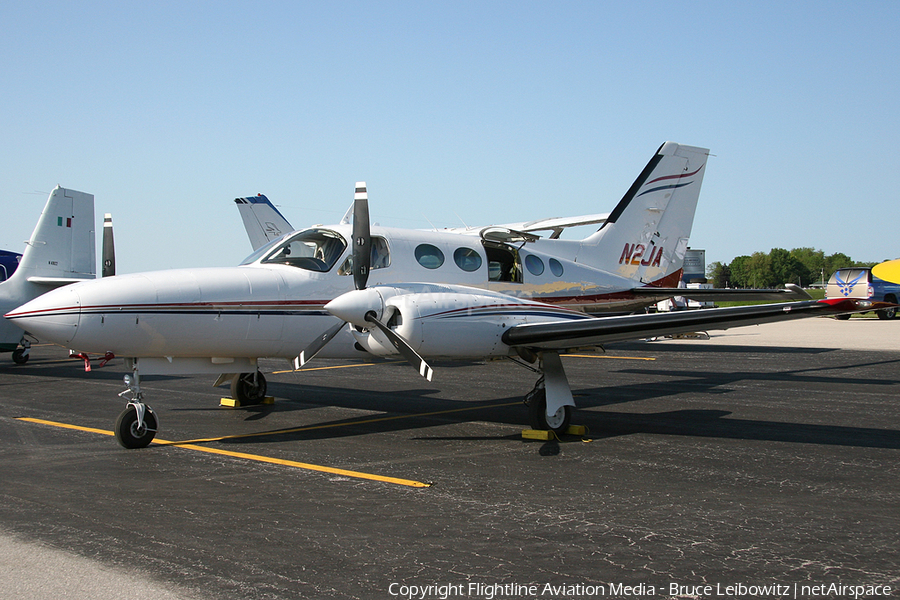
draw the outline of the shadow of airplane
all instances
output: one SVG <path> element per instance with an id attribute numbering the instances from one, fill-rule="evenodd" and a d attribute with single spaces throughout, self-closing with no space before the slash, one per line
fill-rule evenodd
<path id="1" fill-rule="evenodd" d="M 732 411 L 717 409 L 690 409 L 648 413 L 605 410 L 607 407 L 686 394 L 703 395 L 731 393 L 730 386 L 743 381 L 780 382 L 796 387 L 823 385 L 837 390 L 859 384 L 860 378 L 844 375 L 849 369 L 894 367 L 900 363 L 900 359 L 881 359 L 831 365 L 806 366 L 782 371 L 726 371 L 667 369 L 615 369 L 617 378 L 628 377 L 632 382 L 592 388 L 575 388 L 579 408 L 576 413 L 577 423 L 587 425 L 594 440 L 637 434 L 751 440 L 893 449 L 900 449 L 900 430 L 728 418 Z M 272 405 L 245 408 L 248 420 L 261 420 L 275 412 L 287 412 L 327 406 L 381 413 L 370 417 L 340 419 L 315 423 L 296 428 L 264 431 L 248 436 L 229 437 L 218 441 L 229 444 L 305 441 L 418 429 L 434 426 L 436 421 L 453 424 L 483 421 L 525 428 L 527 419 L 519 397 L 507 397 L 488 402 L 441 398 L 436 388 L 412 388 L 388 392 L 306 385 L 298 383 L 272 382 L 269 389 L 283 399 Z M 473 436 L 412 438 L 418 440 L 479 440 L 517 441 L 522 439 L 517 433 L 488 438 Z M 865 381 L 881 388 L 900 385 L 896 378 Z M 542 454 L 555 454 L 550 443 L 542 448 Z"/>

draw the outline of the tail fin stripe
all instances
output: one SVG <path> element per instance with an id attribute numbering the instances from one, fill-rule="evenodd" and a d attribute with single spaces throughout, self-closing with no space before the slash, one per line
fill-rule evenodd
<path id="1" fill-rule="evenodd" d="M 647 185 L 655 183 L 661 181 L 671 179 L 681 179 L 685 177 L 689 177 L 697 174 L 703 167 L 702 166 L 695 171 L 691 173 L 685 173 L 676 175 L 672 175 L 660 177 L 651 181 L 647 182 Z"/>
<path id="2" fill-rule="evenodd" d="M 639 197 L 645 194 L 667 189 L 676 189 L 690 185 L 695 182 L 687 182 L 687 183 L 667 185 L 649 189 L 645 191 L 638 195 Z"/>

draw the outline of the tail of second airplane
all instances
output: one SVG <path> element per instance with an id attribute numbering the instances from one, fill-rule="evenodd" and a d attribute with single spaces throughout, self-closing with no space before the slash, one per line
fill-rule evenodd
<path id="1" fill-rule="evenodd" d="M 705 149 L 666 142 L 659 149 L 597 232 L 585 240 L 577 261 L 632 279 L 637 285 L 648 284 L 674 288 L 680 278 L 709 151 Z"/>
<path id="2" fill-rule="evenodd" d="M 94 195 L 57 187 L 51 193 L 22 255 L 18 267 L 8 280 L 0 283 L 0 316 L 46 292 L 52 288 L 95 277 L 96 271 L 95 256 Z M 24 364 L 28 359 L 31 341 L 17 325 L 5 319 L 0 319 L 0 352 L 13 352 L 13 360 L 18 364 Z"/>
<path id="3" fill-rule="evenodd" d="M 236 198 L 235 202 L 241 215 L 247 233 L 254 251 L 269 242 L 280 237 L 285 234 L 294 231 L 292 227 L 266 196 L 260 194 L 254 197 Z"/>
<path id="4" fill-rule="evenodd" d="M 51 193 L 23 254 L 18 268 L 9 281 L 26 280 L 33 283 L 52 285 L 59 285 L 79 280 L 95 278 L 96 271 L 95 227 L 94 220 L 94 199 L 93 195 L 57 186 Z"/>

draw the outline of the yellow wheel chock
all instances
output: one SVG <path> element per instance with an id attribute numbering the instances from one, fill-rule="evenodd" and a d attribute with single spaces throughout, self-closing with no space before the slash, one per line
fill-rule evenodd
<path id="1" fill-rule="evenodd" d="M 237 408 L 241 407 L 240 401 L 232 398 L 220 398 L 220 407 Z M 263 400 L 258 403 L 252 405 L 269 405 L 274 404 L 275 398 L 270 396 L 265 396 Z"/>
<path id="2" fill-rule="evenodd" d="M 522 438 L 525 439 L 532 440 L 549 441 L 555 439 L 559 439 L 556 433 L 551 430 L 541 430 L 527 429 L 522 431 Z M 575 425 L 569 425 L 565 432 L 566 435 L 583 436 L 588 435 L 588 430 L 587 426 Z"/>

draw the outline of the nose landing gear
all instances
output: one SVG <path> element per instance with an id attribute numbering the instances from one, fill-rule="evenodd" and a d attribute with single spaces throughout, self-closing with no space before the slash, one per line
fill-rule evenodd
<path id="1" fill-rule="evenodd" d="M 148 446 L 154 438 L 158 428 L 158 422 L 151 408 L 142 403 L 130 402 L 127 407 L 118 417 L 115 429 L 115 436 L 120 445 L 128 449 L 142 448 Z"/>
<path id="2" fill-rule="evenodd" d="M 140 388 L 140 380 L 137 359 L 133 359 L 132 375 L 125 375 L 124 381 L 129 388 L 119 394 L 120 398 L 131 395 L 125 409 L 118 417 L 114 432 L 118 443 L 125 448 L 129 449 L 142 448 L 148 446 L 154 438 L 158 429 L 158 421 L 152 409 L 143 402 L 143 394 Z"/>

